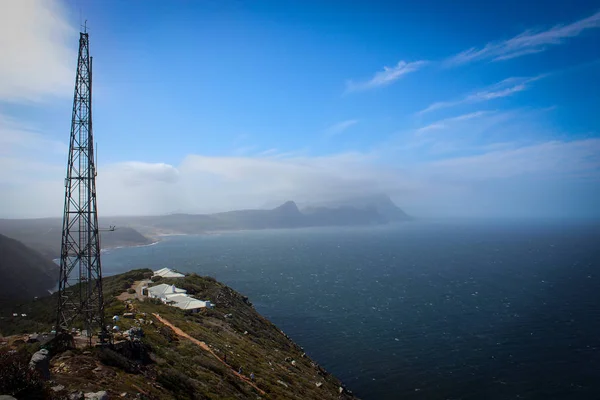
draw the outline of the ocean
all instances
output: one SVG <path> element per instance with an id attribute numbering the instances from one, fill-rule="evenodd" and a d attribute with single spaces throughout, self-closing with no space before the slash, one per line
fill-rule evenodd
<path id="1" fill-rule="evenodd" d="M 600 399 L 600 225 L 581 222 L 537 221 L 434 221 L 360 228 L 330 228 L 236 232 L 198 236 L 171 236 L 152 246 L 116 249 L 103 253 L 103 273 L 112 274 L 136 268 L 172 268 L 214 277 L 248 296 L 258 311 L 282 329 L 323 367 L 341 379 L 350 390 L 363 399 Z"/>

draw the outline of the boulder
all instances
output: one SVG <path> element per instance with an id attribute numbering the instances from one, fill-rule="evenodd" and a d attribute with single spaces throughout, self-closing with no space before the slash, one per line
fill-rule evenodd
<path id="1" fill-rule="evenodd" d="M 69 400 L 82 400 L 84 399 L 84 395 L 83 392 L 78 391 L 76 392 L 71 393 L 68 397 Z"/>
<path id="2" fill-rule="evenodd" d="M 27 343 L 34 343 L 39 341 L 39 337 L 38 334 L 30 334 L 27 340 Z"/>
<path id="3" fill-rule="evenodd" d="M 87 400 L 107 400 L 109 399 L 108 394 L 106 391 L 98 391 L 100 392 L 92 393 L 94 392 L 87 393 L 84 395 L 84 399 Z"/>
<path id="4" fill-rule="evenodd" d="M 37 370 L 44 379 L 49 379 L 50 375 L 49 367 L 50 357 L 50 352 L 46 349 L 42 349 L 33 354 L 29 364 L 29 368 L 33 370 Z"/>

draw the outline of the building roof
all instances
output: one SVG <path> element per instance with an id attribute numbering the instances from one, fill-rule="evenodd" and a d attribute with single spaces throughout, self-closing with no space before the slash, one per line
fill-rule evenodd
<path id="1" fill-rule="evenodd" d="M 180 278 L 185 276 L 185 275 L 174 271 L 171 269 L 167 268 L 163 268 L 156 271 L 154 271 L 154 275 L 152 276 L 160 276 L 166 278 Z"/>
<path id="2" fill-rule="evenodd" d="M 160 284 L 155 286 L 151 287 L 148 288 L 148 293 L 153 295 L 154 296 L 159 297 L 163 297 L 170 294 L 183 293 L 184 293 L 188 292 L 184 289 L 178 288 L 173 285 L 164 284 Z"/>
<path id="3" fill-rule="evenodd" d="M 173 294 L 168 294 L 164 297 L 166 297 L 168 301 L 173 302 L 184 301 L 191 298 L 187 294 L 183 293 L 177 293 Z"/>
<path id="4" fill-rule="evenodd" d="M 187 296 L 174 296 L 169 298 L 170 301 L 174 301 L 173 306 L 185 310 L 190 310 L 208 307 L 210 303 L 192 298 Z"/>

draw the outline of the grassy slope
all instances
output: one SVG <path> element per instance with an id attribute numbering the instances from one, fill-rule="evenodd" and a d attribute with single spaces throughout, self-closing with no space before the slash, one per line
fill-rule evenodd
<path id="1" fill-rule="evenodd" d="M 267 393 L 266 398 L 279 399 L 338 399 L 339 381 L 303 354 L 302 349 L 282 334 L 278 328 L 257 313 L 245 297 L 213 279 L 192 275 L 183 279 L 171 281 L 201 299 L 209 299 L 217 306 L 213 309 L 204 309 L 201 313 L 188 315 L 181 310 L 151 301 L 132 301 L 137 317 L 153 321 L 151 325 L 142 325 L 144 332 L 143 344 L 153 362 L 134 368 L 127 365 L 131 362 L 114 355 L 110 357 L 97 351 L 87 354 L 77 351 L 66 357 L 55 357 L 52 363 L 56 381 L 71 389 L 80 389 L 89 391 L 106 390 L 115 395 L 122 393 L 144 393 L 147 399 L 236 399 L 261 397 L 256 390 L 237 378 L 226 366 L 207 352 L 185 339 L 180 338 L 150 315 L 156 312 L 191 336 L 208 344 L 221 358 L 227 353 L 227 363 L 236 370 L 241 366 L 246 377 L 254 371 L 257 385 Z M 138 270 L 107 278 L 104 285 L 107 318 L 126 312 L 126 304 L 114 297 L 134 281 L 142 278 L 148 270 Z M 53 320 L 44 316 L 55 303 L 51 296 L 28 306 L 32 316 L 47 326 Z M 136 320 L 122 318 L 119 324 L 122 331 L 134 325 Z M 103 365 L 98 369 L 99 359 L 112 366 Z M 324 384 L 320 387 L 316 386 L 317 381 Z M 290 361 L 295 359 L 295 367 Z M 343 398 L 353 398 L 345 394 Z"/>
<path id="2" fill-rule="evenodd" d="M 11 301 L 6 301 L 0 302 L 0 335 L 11 335 L 30 332 L 49 332 L 56 321 L 56 317 L 57 293 L 34 300 L 21 300 L 11 299 Z M 113 298 L 131 286 L 134 281 L 143 279 L 144 274 L 151 274 L 151 270 L 147 269 L 141 269 L 139 270 L 133 270 L 123 274 L 109 277 L 103 279 L 103 290 L 105 298 L 106 307 L 110 307 L 113 304 L 119 304 L 120 302 Z M 17 317 L 12 317 L 13 312 L 20 315 Z M 26 314 L 26 317 L 22 317 L 21 314 Z M 81 324 L 76 321 L 76 325 Z"/>

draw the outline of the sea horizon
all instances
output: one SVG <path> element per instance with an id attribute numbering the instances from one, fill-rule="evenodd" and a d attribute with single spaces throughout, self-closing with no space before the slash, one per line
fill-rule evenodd
<path id="1" fill-rule="evenodd" d="M 233 232 L 221 235 L 199 235 L 170 237 L 154 246 L 111 250 L 103 254 L 104 273 L 116 273 L 135 268 L 173 268 L 183 272 L 211 276 L 248 296 L 258 311 L 284 331 L 313 358 L 341 380 L 360 397 L 365 399 L 408 398 L 504 398 L 508 397 L 539 398 L 554 393 L 581 395 L 600 394 L 600 388 L 584 371 L 600 366 L 600 343 L 596 337 L 596 322 L 588 316 L 600 311 L 600 299 L 596 293 L 600 278 L 595 272 L 600 263 L 596 248 L 600 224 L 548 223 L 520 224 L 498 223 L 494 225 L 441 223 L 437 221 L 354 228 L 311 228 Z M 562 374 L 564 382 L 552 381 L 554 374 Z"/>

